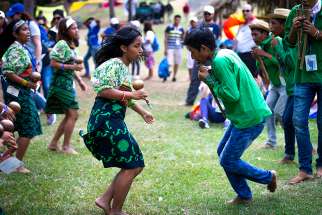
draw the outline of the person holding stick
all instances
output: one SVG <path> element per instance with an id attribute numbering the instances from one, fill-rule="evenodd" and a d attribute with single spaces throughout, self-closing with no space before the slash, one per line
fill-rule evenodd
<path id="1" fill-rule="evenodd" d="M 192 55 L 192 58 L 200 63 L 199 78 L 208 85 L 213 95 L 221 99 L 225 107 L 225 113 L 231 123 L 224 136 L 218 146 L 217 151 L 221 165 L 224 169 L 230 183 L 237 194 L 236 197 L 226 203 L 231 205 L 242 204 L 246 204 L 252 202 L 252 193 L 247 183 L 247 179 L 262 184 L 267 184 L 267 188 L 270 192 L 274 192 L 277 187 L 277 177 L 275 171 L 270 171 L 258 168 L 240 159 L 244 152 L 263 130 L 265 118 L 272 115 L 256 83 L 249 70 L 236 53 L 229 49 L 215 50 L 216 47 L 213 35 L 209 29 L 195 29 L 185 37 L 185 44 Z M 212 60 L 211 70 L 203 66 L 208 60 Z"/>
<path id="2" fill-rule="evenodd" d="M 275 117 L 281 120 L 283 115 L 287 98 L 285 87 L 285 81 L 280 72 L 280 65 L 276 57 L 276 53 L 271 44 L 272 39 L 272 35 L 269 34 L 270 32 L 269 24 L 262 20 L 258 20 L 249 26 L 251 29 L 253 38 L 255 42 L 260 48 L 254 48 L 252 52 L 256 59 L 259 59 L 259 63 L 263 62 L 267 72 L 268 73 L 269 81 L 271 86 L 268 94 L 266 100 L 267 103 L 273 113 L 273 115 L 267 118 L 266 121 L 268 135 L 268 139 L 265 144 L 265 148 L 275 148 L 277 143 L 276 142 L 276 138 Z M 281 38 L 276 38 L 280 44 L 281 42 Z"/>
<path id="3" fill-rule="evenodd" d="M 313 178 L 312 163 L 312 145 L 308 125 L 309 110 L 315 96 L 317 93 L 318 113 L 317 119 L 318 135 L 318 147 L 317 149 L 318 157 L 316 161 L 317 177 L 322 177 L 322 113 L 321 109 L 322 105 L 322 35 L 322 21 L 321 0 L 303 0 L 302 3 L 293 7 L 285 23 L 285 42 L 291 47 L 297 47 L 297 45 L 307 43 L 307 49 L 299 55 L 301 59 L 297 59 L 300 63 L 303 57 L 304 63 L 303 69 L 301 69 L 299 64 L 297 64 L 295 72 L 294 105 L 293 120 L 298 147 L 299 167 L 299 174 L 289 181 L 290 184 L 297 184 Z M 302 11 L 307 8 L 309 9 L 309 19 L 302 15 Z M 302 34 L 301 39 L 296 36 Z M 307 40 L 305 41 L 304 35 L 307 35 Z"/>

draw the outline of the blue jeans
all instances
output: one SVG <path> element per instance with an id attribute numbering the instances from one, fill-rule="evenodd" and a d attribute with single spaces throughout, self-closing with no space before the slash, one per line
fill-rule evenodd
<path id="1" fill-rule="evenodd" d="M 285 143 L 285 155 L 288 159 L 293 160 L 294 160 L 295 152 L 295 130 L 292 119 L 293 115 L 294 103 L 294 97 L 293 95 L 288 97 L 283 116 L 282 120 L 283 120 L 284 135 Z"/>
<path id="2" fill-rule="evenodd" d="M 41 76 L 42 82 L 43 91 L 44 93 L 44 97 L 47 98 L 48 93 L 50 85 L 52 80 L 53 72 L 53 68 L 49 65 L 45 66 L 44 66 L 41 71 L 42 72 Z"/>
<path id="3" fill-rule="evenodd" d="M 310 139 L 310 135 L 308 125 L 308 119 L 309 115 L 310 107 L 316 94 L 317 94 L 317 100 L 318 108 L 317 115 L 318 137 L 318 158 L 316 162 L 317 167 L 322 167 L 322 110 L 321 112 L 322 104 L 322 84 L 312 83 L 307 83 L 303 84 L 296 84 L 294 92 L 294 102 L 293 123 L 294 123 L 296 139 L 298 144 L 298 152 L 299 162 L 300 166 L 299 169 L 309 174 L 312 174 L 312 145 Z"/>
<path id="4" fill-rule="evenodd" d="M 213 123 L 221 123 L 225 121 L 225 118 L 222 113 L 220 113 L 216 112 L 216 107 L 215 109 L 212 105 L 212 96 L 210 95 L 200 100 L 200 106 L 201 118 L 208 121 L 208 120 Z"/>
<path id="5" fill-rule="evenodd" d="M 275 118 L 277 117 L 281 120 L 285 109 L 285 105 L 287 100 L 287 96 L 285 86 L 275 87 L 273 86 L 270 90 L 267 96 L 266 100 L 267 104 L 272 112 L 273 114 L 269 117 L 266 119 L 266 123 L 268 135 L 268 139 L 266 143 L 272 146 L 276 146 L 276 137 Z"/>
<path id="6" fill-rule="evenodd" d="M 93 46 L 89 46 L 88 49 L 87 53 L 85 55 L 83 60 L 85 69 L 85 76 L 90 76 L 89 62 L 88 64 L 88 62 L 91 57 L 93 57 L 93 62 L 94 60 L 95 67 L 97 67 L 95 60 L 95 55 L 99 47 Z"/>
<path id="7" fill-rule="evenodd" d="M 223 167 L 226 174 L 231 185 L 237 194 L 239 198 L 246 199 L 251 199 L 252 195 L 251 191 L 247 183 L 246 179 L 259 183 L 264 184 L 269 184 L 272 180 L 272 173 L 266 170 L 260 169 L 240 159 L 244 151 L 249 147 L 253 140 L 257 138 L 262 131 L 264 127 L 263 123 L 261 123 L 249 128 L 241 129 L 236 128 L 233 124 L 230 125 L 226 132 L 217 149 L 217 151 L 220 161 L 221 166 Z"/>
<path id="8" fill-rule="evenodd" d="M 35 103 L 38 110 L 44 110 L 46 106 L 46 100 L 40 93 L 36 91 L 35 93 L 32 93 L 32 97 Z"/>

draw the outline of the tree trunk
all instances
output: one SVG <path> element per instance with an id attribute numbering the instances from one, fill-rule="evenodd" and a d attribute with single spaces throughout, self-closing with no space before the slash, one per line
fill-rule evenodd
<path id="1" fill-rule="evenodd" d="M 128 17 L 128 21 L 131 21 L 132 19 L 133 14 L 132 13 L 132 0 L 128 0 L 128 13 L 129 13 Z"/>
<path id="2" fill-rule="evenodd" d="M 111 18 L 115 17 L 114 4 L 114 0 L 109 0 L 109 6 L 110 18 Z"/>
<path id="3" fill-rule="evenodd" d="M 35 2 L 34 0 L 24 0 L 24 3 L 23 1 L 25 8 L 25 13 L 26 11 L 29 15 L 34 16 Z"/>

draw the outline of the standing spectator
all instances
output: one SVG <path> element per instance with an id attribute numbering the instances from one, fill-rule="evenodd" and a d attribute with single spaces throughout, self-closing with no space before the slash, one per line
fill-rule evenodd
<path id="1" fill-rule="evenodd" d="M 203 9 L 203 16 L 204 20 L 198 25 L 198 28 L 207 28 L 213 33 L 213 37 L 217 40 L 220 38 L 221 32 L 220 28 L 213 20 L 215 11 L 212 5 L 206 5 Z M 187 106 L 192 106 L 197 96 L 199 91 L 198 90 L 200 83 L 200 81 L 198 77 L 199 65 L 197 62 L 194 62 L 191 75 L 191 79 L 189 87 L 187 93 L 187 95 L 185 103 Z M 208 66 L 212 63 L 208 62 L 207 64 Z"/>
<path id="2" fill-rule="evenodd" d="M 12 101 L 16 101 L 20 104 L 21 108 L 20 112 L 16 114 L 15 128 L 19 135 L 17 140 L 18 148 L 15 156 L 22 161 L 32 138 L 42 133 L 40 121 L 37 111 L 36 105 L 32 97 L 31 89 L 35 89 L 37 87 L 36 83 L 30 81 L 30 76 L 32 72 L 32 63 L 28 52 L 24 45 L 27 43 L 30 36 L 28 25 L 24 20 L 19 20 L 17 21 L 13 21 L 13 34 L 16 40 L 8 49 L 2 57 L 3 65 L 3 72 L 7 78 L 8 87 L 5 93 L 5 101 L 8 103 Z M 16 172 L 25 173 L 31 172 L 26 167 L 19 167 Z"/>
<path id="3" fill-rule="evenodd" d="M 64 18 L 64 11 L 60 9 L 57 9 L 53 11 L 53 18 L 51 22 L 51 27 L 48 32 L 49 39 L 51 42 L 50 48 L 51 47 L 52 47 L 56 44 L 56 40 L 58 31 L 58 25 L 60 21 Z"/>
<path id="4" fill-rule="evenodd" d="M 182 46 L 184 34 L 184 30 L 182 26 L 180 26 L 181 16 L 179 15 L 175 15 L 173 24 L 168 25 L 165 31 L 165 57 L 166 55 L 170 66 L 173 66 L 173 76 L 172 81 L 174 82 L 176 81 L 176 77 L 178 70 L 180 63 L 181 65 L 182 59 L 182 52 L 183 44 Z"/>
<path id="5" fill-rule="evenodd" d="M 304 37 L 301 37 L 302 41 L 299 41 L 297 36 L 301 31 L 308 35 L 308 47 L 305 53 L 304 65 L 302 69 L 297 65 L 295 72 L 294 104 L 293 121 L 295 129 L 295 133 L 298 146 L 299 168 L 299 172 L 297 176 L 290 180 L 289 184 L 296 184 L 309 179 L 313 179 L 312 172 L 312 145 L 309 132 L 308 124 L 309 110 L 316 94 L 317 94 L 318 114 L 317 118 L 318 136 L 318 150 L 317 148 L 318 158 L 316 159 L 317 177 L 322 177 L 322 103 L 322 51 L 322 30 L 321 1 L 317 0 L 303 0 L 302 3 L 305 8 L 311 8 L 310 20 L 308 20 L 303 16 L 298 16 L 296 11 L 301 10 L 301 5 L 297 5 L 293 7 L 285 23 L 285 40 L 291 47 L 295 47 L 300 42 L 303 44 Z M 313 23 L 309 21 L 313 19 Z M 300 62 L 302 59 L 298 59 Z"/>
<path id="6" fill-rule="evenodd" d="M 75 52 L 76 44 L 78 44 L 78 30 L 76 22 L 72 18 L 60 20 L 57 38 L 58 41 L 50 53 L 51 65 L 55 70 L 52 82 L 49 91 L 46 109 L 46 113 L 60 114 L 64 114 L 65 116 L 56 131 L 53 138 L 48 146 L 48 150 L 60 151 L 58 144 L 59 139 L 64 136 L 62 151 L 68 154 L 78 154 L 71 146 L 71 138 L 78 115 L 77 111 L 79 108 L 78 102 L 76 100 L 76 94 L 73 79 L 75 78 L 79 84 L 82 90 L 86 90 L 87 86 L 78 75 L 75 71 L 80 71 L 83 69 L 82 64 L 82 60 L 78 60 Z"/>
<path id="7" fill-rule="evenodd" d="M 241 59 L 246 65 L 252 73 L 253 77 L 257 77 L 257 74 L 256 61 L 252 55 L 251 52 L 253 47 L 257 46 L 256 45 L 252 37 L 251 32 L 249 25 L 255 20 L 256 20 L 255 16 L 253 16 L 252 11 L 252 6 L 249 4 L 245 4 L 243 7 L 242 12 L 245 20 L 244 24 L 240 25 L 235 39 L 235 44 L 234 46 L 236 51 Z"/>
<path id="8" fill-rule="evenodd" d="M 112 18 L 111 18 L 110 22 L 110 26 L 106 28 L 102 34 L 101 35 L 103 41 L 109 36 L 116 32 L 120 29 L 120 23 L 118 18 L 114 17 Z"/>
<path id="9" fill-rule="evenodd" d="M 124 14 L 125 16 L 129 16 L 131 11 L 131 17 L 127 20 L 131 21 L 134 18 L 136 14 L 136 10 L 138 6 L 138 0 L 134 0 L 128 1 L 130 0 L 125 0 L 124 3 Z"/>
<path id="10" fill-rule="evenodd" d="M 281 121 L 285 108 L 287 97 L 284 78 L 281 75 L 281 71 L 280 64 L 276 57 L 277 54 L 275 50 L 272 46 L 272 36 L 270 32 L 269 24 L 266 22 L 261 20 L 257 20 L 249 26 L 252 32 L 253 38 L 256 44 L 260 46 L 260 48 L 254 48 L 253 53 L 256 59 L 261 58 L 264 64 L 267 71 L 271 86 L 269 92 L 267 96 L 266 101 L 271 110 L 273 114 L 266 119 L 267 130 L 268 134 L 268 139 L 265 143 L 265 148 L 275 148 L 277 144 L 275 123 L 275 119 L 279 119 Z M 279 43 L 281 43 L 281 38 L 274 38 L 279 40 Z"/>
<path id="11" fill-rule="evenodd" d="M 191 56 L 191 52 L 189 51 L 188 50 L 187 59 L 187 66 L 189 74 L 189 78 L 190 82 L 192 78 L 192 70 L 194 65 L 194 61 Z M 189 21 L 190 21 L 190 25 L 187 31 L 187 35 L 188 34 L 193 30 L 197 28 L 197 26 L 198 18 L 196 17 L 191 17 Z"/>
<path id="12" fill-rule="evenodd" d="M 145 58 L 145 64 L 147 67 L 149 71 L 148 72 L 148 76 L 143 80 L 148 80 L 152 78 L 154 73 L 154 69 L 155 61 L 153 52 L 154 52 L 152 45 L 155 38 L 155 36 L 154 32 L 152 28 L 152 24 L 150 21 L 146 21 L 144 24 L 144 40 L 143 47 Z"/>
<path id="13" fill-rule="evenodd" d="M 100 30 L 100 21 L 92 17 L 89 17 L 84 23 L 84 25 L 88 28 L 87 39 L 88 50 L 84 57 L 85 74 L 86 75 L 82 76 L 90 79 L 91 75 L 90 74 L 90 70 L 88 60 L 92 57 L 95 64 L 95 68 L 97 66 L 94 59 L 95 57 L 96 52 L 98 49 L 100 44 L 99 43 L 98 34 Z"/>
<path id="14" fill-rule="evenodd" d="M 135 79 L 139 79 L 140 73 L 140 59 L 134 59 L 130 64 L 132 68 L 131 70 L 132 78 Z M 132 20 L 134 21 L 130 21 L 130 26 L 138 30 L 139 31 L 140 31 L 141 25 L 141 24 L 139 20 Z"/>

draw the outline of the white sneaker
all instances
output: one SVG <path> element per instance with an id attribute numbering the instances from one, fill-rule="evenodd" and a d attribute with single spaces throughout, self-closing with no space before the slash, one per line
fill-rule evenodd
<path id="1" fill-rule="evenodd" d="M 199 122 L 199 127 L 203 129 L 208 128 L 209 128 L 209 124 L 208 124 L 207 120 L 203 119 L 200 119 Z"/>

